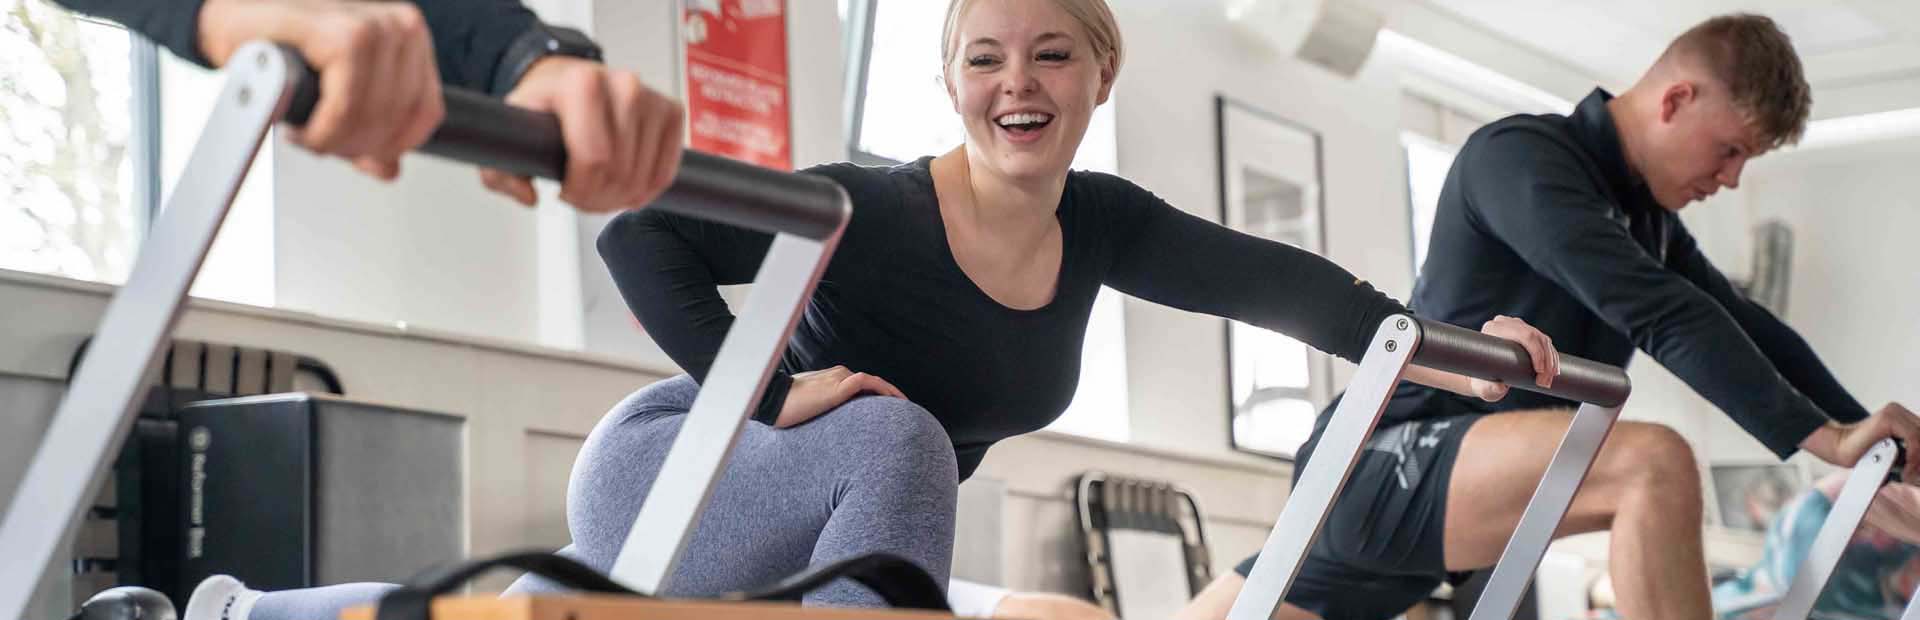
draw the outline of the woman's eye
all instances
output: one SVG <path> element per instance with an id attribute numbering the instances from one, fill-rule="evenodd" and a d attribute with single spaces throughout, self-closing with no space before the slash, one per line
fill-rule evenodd
<path id="1" fill-rule="evenodd" d="M 988 66 L 998 61 L 990 56 L 975 56 L 967 59 L 968 66 L 977 67 Z"/>
<path id="2" fill-rule="evenodd" d="M 1061 51 L 1044 51 L 1037 54 L 1037 59 L 1042 61 L 1059 62 L 1068 60 L 1071 56 L 1069 52 Z"/>

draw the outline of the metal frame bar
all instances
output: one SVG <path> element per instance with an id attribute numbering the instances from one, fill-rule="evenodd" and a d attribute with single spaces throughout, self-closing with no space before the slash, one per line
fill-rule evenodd
<path id="1" fill-rule="evenodd" d="M 1268 620 L 1285 597 L 1305 557 L 1386 406 L 1392 390 L 1399 381 L 1419 345 L 1421 334 L 1405 317 L 1389 317 L 1376 332 L 1346 393 L 1340 402 L 1316 450 L 1318 457 L 1309 460 L 1228 615 L 1228 620 Z"/>
<path id="2" fill-rule="evenodd" d="M 7 550 L 0 568 L 0 618 L 19 618 L 69 528 L 76 521 L 131 426 L 147 372 L 178 319 L 185 296 L 256 153 L 273 123 L 288 107 L 293 94 L 292 65 L 282 51 L 267 44 L 251 44 L 237 52 L 206 128 L 191 154 L 182 180 L 157 218 L 127 280 L 110 301 L 93 342 L 107 344 L 81 360 L 70 385 L 0 523 L 0 549 Z"/>
<path id="3" fill-rule="evenodd" d="M 1558 526 L 1618 417 L 1621 408 L 1583 404 L 1576 413 L 1496 565 L 1473 610 L 1469 620 L 1495 620 L 1513 617 Z"/>
<path id="4" fill-rule="evenodd" d="M 128 151 L 133 171 L 133 186 L 130 196 L 138 226 L 143 236 L 159 213 L 162 202 L 162 145 L 165 137 L 162 98 L 164 92 L 160 72 L 157 45 L 144 37 L 129 34 L 132 90 L 133 131 L 130 136 Z"/>
<path id="5" fill-rule="evenodd" d="M 878 0 L 849 0 L 843 45 L 847 55 L 844 59 L 846 80 L 844 84 L 843 115 L 844 138 L 849 155 L 859 152 L 870 59 Z"/>
<path id="6" fill-rule="evenodd" d="M 1512 380 L 1512 386 L 1587 401 L 1577 412 L 1540 481 L 1471 618 L 1476 620 L 1512 617 L 1560 521 L 1613 426 L 1631 388 L 1622 369 L 1570 356 L 1562 356 L 1563 379 L 1551 390 L 1531 386 L 1531 362 L 1517 345 L 1456 327 L 1397 315 L 1383 322 L 1304 471 L 1228 616 L 1228 620 L 1267 620 L 1280 605 L 1373 430 L 1407 366 L 1416 364 L 1489 379 Z"/>
<path id="7" fill-rule="evenodd" d="M 837 244 L 840 230 L 826 239 L 815 240 L 782 233 L 776 237 L 760 269 L 742 315 L 728 333 L 699 392 L 610 571 L 611 578 L 641 593 L 662 593 L 685 550 L 685 546 L 717 483 L 738 437 L 755 408 L 787 342 Z"/>
<path id="8" fill-rule="evenodd" d="M 1808 618 L 1819 595 L 1825 587 L 1845 549 L 1878 492 L 1893 473 L 1899 451 L 1898 444 L 1892 439 L 1883 439 L 1869 450 L 1854 467 L 1795 575 L 1794 580 L 1772 616 L 1776 620 L 1803 620 Z M 1904 618 L 1920 618 L 1920 609 L 1910 602 Z"/>

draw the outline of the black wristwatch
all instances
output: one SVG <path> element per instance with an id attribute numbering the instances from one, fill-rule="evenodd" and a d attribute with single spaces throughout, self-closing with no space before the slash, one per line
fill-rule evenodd
<path id="1" fill-rule="evenodd" d="M 570 28 L 547 25 L 536 21 L 531 28 L 517 37 L 502 55 L 492 79 L 492 94 L 497 97 L 503 97 L 515 87 L 535 61 L 550 55 L 556 55 L 580 58 L 595 61 L 602 61 L 602 49 L 583 33 Z"/>

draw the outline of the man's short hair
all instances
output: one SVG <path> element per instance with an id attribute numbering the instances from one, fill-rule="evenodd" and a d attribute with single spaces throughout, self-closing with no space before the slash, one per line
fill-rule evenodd
<path id="1" fill-rule="evenodd" d="M 1660 63 L 1685 58 L 1694 59 L 1726 88 L 1735 107 L 1747 116 L 1771 149 L 1797 142 L 1804 132 L 1812 103 L 1810 88 L 1805 79 L 1802 64 L 1787 36 L 1772 19 L 1759 15 L 1742 13 L 1714 17 L 1692 28 L 1675 39 L 1661 56 Z"/>

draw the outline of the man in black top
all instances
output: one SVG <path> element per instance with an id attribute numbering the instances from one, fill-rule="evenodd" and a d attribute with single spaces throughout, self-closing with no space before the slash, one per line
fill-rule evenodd
<path id="1" fill-rule="evenodd" d="M 1812 98 L 1788 38 L 1765 16 L 1736 15 L 1711 19 L 1677 38 L 1640 81 L 1617 97 L 1596 89 L 1571 115 L 1513 116 L 1478 130 L 1462 148 L 1441 192 L 1426 263 L 1411 304 L 1422 316 L 1469 326 L 1502 314 L 1523 317 L 1550 336 L 1558 350 L 1609 364 L 1626 364 L 1636 348 L 1652 356 L 1783 459 L 1800 448 L 1838 466 L 1851 467 L 1877 440 L 1891 436 L 1906 440 L 1908 480 L 1920 462 L 1920 426 L 1908 410 L 1894 403 L 1871 415 L 1843 389 L 1794 330 L 1742 295 L 1703 255 L 1676 215 L 1679 208 L 1737 184 L 1746 161 L 1800 137 Z M 1395 394 L 1287 599 L 1282 617 L 1389 618 L 1418 602 L 1443 579 L 1496 562 L 1571 417 L 1568 402 L 1521 391 L 1496 404 L 1458 398 L 1405 384 Z M 1628 618 L 1707 618 L 1711 614 L 1701 542 L 1702 486 L 1687 441 L 1663 425 L 1623 422 L 1616 427 L 1561 525 L 1560 534 L 1612 530 L 1610 565 L 1622 615 Z M 1182 618 L 1223 617 L 1253 558 L 1199 596 Z M 1300 457 L 1306 461 L 1331 412 L 1330 407 Z"/>
<path id="2" fill-rule="evenodd" d="M 544 25 L 517 0 L 417 0 L 410 2 L 275 0 L 53 0 L 67 8 L 118 22 L 166 47 L 177 56 L 209 68 L 221 67 L 240 44 L 262 38 L 297 48 L 320 76 L 321 96 L 306 127 L 287 133 L 295 143 L 322 154 L 348 158 L 363 172 L 388 181 L 398 175 L 400 156 L 424 142 L 443 117 L 441 82 L 504 97 L 508 103 L 557 115 L 569 156 L 559 197 L 582 211 L 598 212 L 637 208 L 650 202 L 671 182 L 681 157 L 683 114 L 677 103 L 643 85 L 634 74 L 602 65 L 597 47 L 578 32 Z M 485 186 L 530 207 L 536 202 L 531 180 L 496 170 L 482 171 Z"/>

